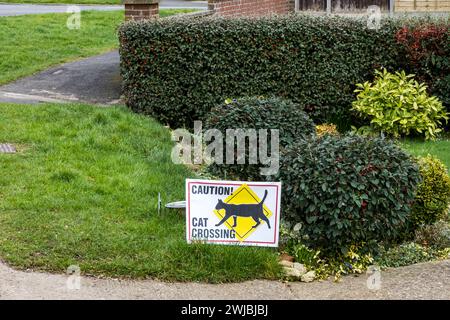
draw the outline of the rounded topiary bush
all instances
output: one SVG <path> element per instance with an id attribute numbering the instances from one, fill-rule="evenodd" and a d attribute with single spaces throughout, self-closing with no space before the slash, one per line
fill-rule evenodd
<path id="1" fill-rule="evenodd" d="M 229 99 L 222 104 L 212 109 L 205 122 L 204 129 L 217 129 L 222 133 L 224 145 L 226 146 L 227 129 L 267 129 L 267 139 L 266 139 L 258 140 L 258 148 L 260 146 L 259 141 L 267 141 L 267 153 L 271 154 L 271 134 L 270 129 L 274 129 L 279 130 L 279 146 L 281 150 L 290 144 L 300 139 L 304 139 L 315 135 L 315 125 L 306 113 L 296 104 L 288 100 L 274 97 L 269 98 L 255 97 L 248 97 L 233 100 Z M 246 180 L 265 180 L 265 177 L 261 175 L 260 168 L 265 166 L 259 162 L 256 164 L 249 164 L 249 152 L 248 144 L 246 144 L 245 164 L 237 164 L 236 154 L 234 164 L 211 164 L 208 169 L 212 174 L 224 178 Z M 224 146 L 224 159 L 225 159 L 226 148 Z M 263 137 L 258 133 L 258 139 Z M 236 141 L 233 146 L 236 147 Z"/>
<path id="2" fill-rule="evenodd" d="M 377 241 L 389 242 L 396 239 L 403 231 L 409 218 L 417 184 L 421 180 L 417 166 L 410 156 L 389 141 L 381 138 L 371 138 L 354 135 L 340 137 L 326 136 L 319 139 L 300 140 L 291 146 L 282 156 L 279 178 L 283 184 L 282 206 L 284 218 L 294 223 L 302 223 L 302 233 L 306 236 L 309 245 L 330 252 L 345 251 L 351 244 L 362 243 L 369 245 Z"/>
<path id="3" fill-rule="evenodd" d="M 449 210 L 450 202 L 450 178 L 446 166 L 438 159 L 428 155 L 427 157 L 419 158 L 418 162 L 420 169 L 422 180 L 418 188 L 412 212 L 412 223 L 414 227 L 421 225 L 430 225 L 445 217 Z"/>

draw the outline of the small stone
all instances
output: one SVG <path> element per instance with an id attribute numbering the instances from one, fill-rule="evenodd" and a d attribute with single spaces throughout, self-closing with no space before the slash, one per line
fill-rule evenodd
<path id="1" fill-rule="evenodd" d="M 301 281 L 304 282 L 310 282 L 314 281 L 315 277 L 315 273 L 314 271 L 310 271 L 306 273 L 301 276 Z"/>
<path id="2" fill-rule="evenodd" d="M 303 275 L 302 274 L 299 270 L 292 268 L 284 267 L 285 272 L 287 276 L 292 277 L 299 278 Z"/>
<path id="3" fill-rule="evenodd" d="M 293 268 L 301 272 L 302 275 L 306 273 L 307 273 L 307 269 L 306 268 L 303 264 L 295 262 L 293 265 Z"/>
<path id="4" fill-rule="evenodd" d="M 282 260 L 278 263 L 281 265 L 286 268 L 293 268 L 294 263 L 286 260 Z"/>
<path id="5" fill-rule="evenodd" d="M 289 255 L 290 254 L 284 253 L 281 254 L 279 259 L 282 260 L 291 261 L 289 262 L 294 262 L 294 257 Z"/>

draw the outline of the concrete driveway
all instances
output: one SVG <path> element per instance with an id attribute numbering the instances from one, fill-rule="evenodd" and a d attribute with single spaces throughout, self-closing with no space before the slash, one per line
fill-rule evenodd
<path id="1" fill-rule="evenodd" d="M 31 76 L 26 77 L 6 85 L 0 86 L 0 102 L 32 103 L 47 102 L 85 102 L 106 105 L 118 103 L 121 93 L 121 80 L 119 67 L 120 61 L 119 55 L 117 51 L 113 51 L 104 54 L 53 67 L 49 69 Z"/>
<path id="2" fill-rule="evenodd" d="M 41 5 L 39 4 L 19 4 L 1 3 L 1 0 L 0 1 L 0 16 L 13 16 L 29 14 L 59 13 L 65 13 L 70 5 L 62 4 Z M 184 9 L 182 8 L 191 9 L 207 9 L 207 1 L 194 1 L 172 0 L 160 0 L 160 9 Z M 78 5 L 82 11 L 88 10 L 105 11 L 123 10 L 124 9 L 123 5 Z"/>

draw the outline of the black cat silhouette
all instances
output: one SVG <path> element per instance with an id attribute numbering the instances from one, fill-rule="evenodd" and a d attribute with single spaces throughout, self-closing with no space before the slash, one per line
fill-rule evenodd
<path id="1" fill-rule="evenodd" d="M 257 223 L 251 228 L 256 228 L 261 223 L 260 219 L 264 220 L 267 224 L 269 229 L 271 228 L 269 220 L 264 214 L 263 204 L 267 196 L 268 192 L 266 189 L 264 196 L 260 203 L 254 204 L 228 204 L 219 199 L 215 209 L 220 210 L 225 209 L 225 217 L 215 226 L 220 226 L 232 216 L 233 216 L 234 220 L 233 229 L 237 224 L 237 217 L 251 217 Z"/>

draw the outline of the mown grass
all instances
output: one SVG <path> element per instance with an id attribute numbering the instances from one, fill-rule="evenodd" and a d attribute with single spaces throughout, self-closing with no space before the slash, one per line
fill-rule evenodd
<path id="1" fill-rule="evenodd" d="M 124 19 L 123 11 L 100 12 L 96 11 L 82 11 L 81 16 L 81 28 L 77 30 L 69 30 L 66 25 L 68 14 L 54 14 L 32 15 L 9 17 L 0 17 L 0 85 L 45 69 L 54 65 L 106 52 L 118 48 L 117 28 Z M 161 10 L 160 15 L 164 17 L 175 14 L 189 12 L 189 10 Z"/>
<path id="2" fill-rule="evenodd" d="M 219 282 L 238 281 L 257 278 L 276 278 L 281 274 L 274 249 L 235 247 L 209 245 L 187 245 L 185 241 L 185 219 L 182 214 L 166 210 L 158 215 L 156 208 L 158 191 L 162 194 L 164 203 L 184 199 L 184 179 L 194 175 L 184 167 L 173 164 L 170 158 L 172 144 L 168 130 L 152 119 L 134 114 L 122 107 L 102 108 L 86 105 L 18 105 L 0 104 L 0 141 L 18 144 L 20 152 L 14 155 L 0 154 L 0 258 L 17 268 L 28 268 L 62 273 L 71 265 L 79 265 L 83 274 L 138 278 L 151 277 L 167 280 Z"/>
<path id="3" fill-rule="evenodd" d="M 429 154 L 434 156 L 438 158 L 446 164 L 450 174 L 450 137 L 446 136 L 448 137 L 443 137 L 438 140 L 434 141 L 424 141 L 416 139 L 405 139 L 400 142 L 403 147 L 412 154 L 416 156 L 426 156 Z"/>

